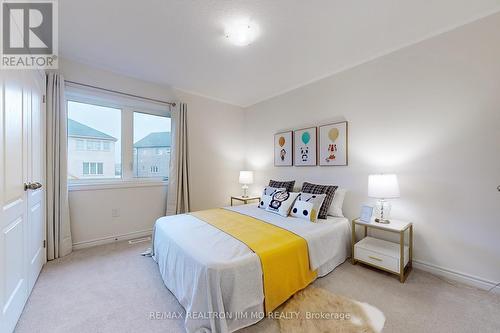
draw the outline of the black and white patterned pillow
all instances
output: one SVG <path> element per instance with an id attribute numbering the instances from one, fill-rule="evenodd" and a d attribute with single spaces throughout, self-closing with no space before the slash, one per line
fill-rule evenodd
<path id="1" fill-rule="evenodd" d="M 338 186 L 330 185 L 325 185 L 315 184 L 304 182 L 302 186 L 302 192 L 306 193 L 317 194 L 327 194 L 321 206 L 319 213 L 318 218 L 323 219 L 327 218 L 328 211 L 333 199 Z"/>
<path id="2" fill-rule="evenodd" d="M 298 192 L 289 192 L 284 189 L 278 190 L 273 193 L 269 206 L 267 206 L 266 211 L 272 212 L 280 215 L 286 217 L 289 215 L 290 210 L 299 194 Z"/>
<path id="3" fill-rule="evenodd" d="M 287 189 L 283 188 L 277 188 L 269 186 L 265 187 L 262 194 L 261 199 L 259 202 L 258 208 L 265 209 L 268 207 L 271 202 L 273 194 L 277 191 L 282 191 Z"/>
<path id="4" fill-rule="evenodd" d="M 326 197 L 326 194 L 317 194 L 303 193 L 301 192 L 297 198 L 294 204 L 290 214 L 291 216 L 308 220 L 312 222 L 316 222 L 320 208 L 323 202 Z"/>
<path id="5" fill-rule="evenodd" d="M 269 182 L 269 186 L 276 188 L 284 188 L 289 192 L 293 192 L 295 181 L 296 180 L 290 181 L 280 181 L 270 180 Z"/>

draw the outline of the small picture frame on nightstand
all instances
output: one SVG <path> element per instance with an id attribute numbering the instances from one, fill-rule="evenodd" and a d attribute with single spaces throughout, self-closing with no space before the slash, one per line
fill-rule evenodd
<path id="1" fill-rule="evenodd" d="M 375 209 L 371 206 L 365 205 L 363 205 L 361 209 L 360 217 L 359 219 L 364 222 L 370 222 L 373 213 L 373 209 Z"/>

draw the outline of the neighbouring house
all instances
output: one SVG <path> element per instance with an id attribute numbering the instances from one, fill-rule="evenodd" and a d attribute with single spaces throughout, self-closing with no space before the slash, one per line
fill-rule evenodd
<path id="1" fill-rule="evenodd" d="M 117 139 L 109 135 L 74 120 L 68 118 L 68 179 L 74 179 L 97 178 L 113 178 L 116 176 L 115 157 L 115 144 Z"/>
<path id="2" fill-rule="evenodd" d="M 134 175 L 137 177 L 161 177 L 168 178 L 169 170 L 171 147 L 171 136 L 170 132 L 154 132 L 141 139 L 134 144 Z"/>

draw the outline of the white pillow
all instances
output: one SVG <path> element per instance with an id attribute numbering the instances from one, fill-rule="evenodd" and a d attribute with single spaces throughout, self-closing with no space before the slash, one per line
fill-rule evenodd
<path id="1" fill-rule="evenodd" d="M 305 193 L 301 192 L 297 198 L 294 204 L 290 214 L 291 216 L 308 220 L 312 222 L 316 221 L 322 204 L 326 197 L 326 194 L 317 194 Z"/>
<path id="2" fill-rule="evenodd" d="M 294 202 L 299 194 L 298 192 L 289 192 L 285 190 L 276 190 L 272 196 L 271 202 L 266 208 L 267 211 L 275 213 L 285 217 L 289 215 L 290 210 L 294 203 Z"/>
<path id="3" fill-rule="evenodd" d="M 330 215 L 336 217 L 344 217 L 342 209 L 343 205 L 343 204 L 347 190 L 343 188 L 338 188 L 335 192 L 334 197 L 332 201 L 332 203 L 328 211 L 328 215 Z"/>
<path id="4" fill-rule="evenodd" d="M 261 200 L 259 201 L 258 208 L 265 209 L 268 207 L 272 199 L 272 195 L 278 190 L 287 190 L 284 188 L 277 188 L 269 186 L 268 186 L 264 188 L 263 193 L 261 197 Z"/>

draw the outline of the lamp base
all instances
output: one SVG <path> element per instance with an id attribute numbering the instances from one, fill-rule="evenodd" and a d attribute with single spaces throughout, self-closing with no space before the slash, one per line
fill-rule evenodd
<path id="1" fill-rule="evenodd" d="M 249 185 L 244 184 L 242 187 L 243 193 L 241 197 L 244 198 L 248 198 L 247 191 L 249 187 L 247 186 Z"/>
<path id="2" fill-rule="evenodd" d="M 391 209 L 391 204 L 385 200 L 380 198 L 377 202 L 376 209 L 376 217 L 375 222 L 383 224 L 389 224 L 390 222 L 388 219 Z"/>

